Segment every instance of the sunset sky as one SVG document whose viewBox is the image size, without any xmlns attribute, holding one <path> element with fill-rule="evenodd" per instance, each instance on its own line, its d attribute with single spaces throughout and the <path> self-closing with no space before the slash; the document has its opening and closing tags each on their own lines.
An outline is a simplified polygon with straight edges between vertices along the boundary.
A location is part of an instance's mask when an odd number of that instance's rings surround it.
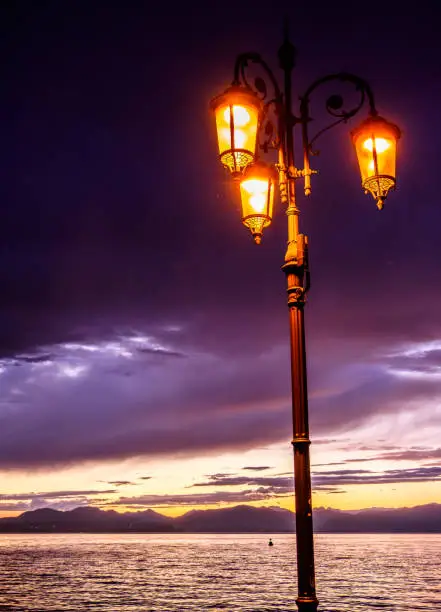
<svg viewBox="0 0 441 612">
<path fill-rule="evenodd" d="M 276 71 L 283 16 L 267 2 L 240 2 L 231 13 L 225 4 L 192 2 L 171 13 L 168 3 L 48 2 L 18 2 L 2 8 L 0 245 L 0 517 L 42 507 L 68 509 L 83 505 L 133 511 L 149 508 L 173 515 L 193 509 L 245 503 L 293 508 L 288 322 L 282 265 L 286 238 L 286 219 L 278 199 L 274 221 L 258 247 L 240 222 L 239 199 L 217 159 L 215 128 L 208 102 L 231 83 L 236 53 L 258 50 Z M 410 506 L 441 501 L 441 57 L 438 28 L 429 12 L 386 0 L 376 12 L 363 5 L 363 19 L 357 19 L 353 1 L 285 4 L 298 54 L 293 97 L 295 103 L 313 80 L 330 72 L 351 71 L 371 82 L 380 113 L 403 128 L 398 153 L 398 187 L 379 213 L 372 198 L 363 194 L 349 132 L 368 112 L 326 134 L 320 141 L 311 198 L 300 197 L 302 231 L 309 235 L 312 281 L 306 313 L 314 505 L 346 509 Z M 312 97 L 313 133 L 325 126 L 324 101 L 335 89 L 325 89 Z M 295 152 L 300 166 L 299 133 Z"/>
</svg>

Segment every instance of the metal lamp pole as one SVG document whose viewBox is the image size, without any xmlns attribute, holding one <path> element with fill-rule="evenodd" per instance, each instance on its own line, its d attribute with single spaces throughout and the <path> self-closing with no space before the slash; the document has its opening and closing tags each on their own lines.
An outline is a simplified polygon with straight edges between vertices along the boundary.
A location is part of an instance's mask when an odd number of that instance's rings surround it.
<svg viewBox="0 0 441 612">
<path fill-rule="evenodd" d="M 310 466 L 307 379 L 304 312 L 306 293 L 309 287 L 309 278 L 307 240 L 299 231 L 299 210 L 296 204 L 296 172 L 293 176 L 289 170 L 294 168 L 293 116 L 291 108 L 291 74 L 295 60 L 295 49 L 286 38 L 279 52 L 280 66 L 284 72 L 285 105 L 283 127 L 286 134 L 281 134 L 279 156 L 284 160 L 280 167 L 288 169 L 287 178 L 288 187 L 287 192 L 288 243 L 283 268 L 286 276 L 290 331 L 292 406 L 295 502 L 298 596 L 296 602 L 300 612 L 316 612 L 318 605 L 315 587 L 315 576 L 312 507 L 312 496 Z M 284 193 L 285 172 L 279 170 L 279 182 Z"/>
<path fill-rule="evenodd" d="M 212 101 L 212 107 L 216 114 L 221 162 L 229 169 L 236 180 L 241 180 L 241 191 L 250 168 L 261 174 L 266 166 L 258 161 L 256 153 L 247 148 L 243 128 L 246 115 L 253 116 L 253 104 L 256 104 L 254 133 L 265 134 L 260 146 L 266 154 L 270 148 L 277 150 L 278 160 L 274 165 L 277 171 L 280 198 L 286 209 L 288 228 L 287 250 L 282 268 L 286 276 L 290 327 L 292 406 L 294 466 L 298 592 L 296 603 L 300 612 L 317 612 L 318 604 L 315 587 L 315 581 L 311 478 L 310 469 L 307 379 L 304 310 L 307 292 L 310 286 L 307 237 L 299 232 L 299 211 L 296 201 L 296 182 L 303 179 L 305 196 L 311 194 L 311 175 L 316 173 L 309 167 L 313 144 L 322 133 L 357 114 L 367 100 L 370 115 L 352 135 L 360 167 L 363 189 L 372 194 L 380 210 L 389 190 L 395 188 L 395 164 L 396 142 L 400 135 L 399 128 L 378 116 L 371 88 L 366 81 L 351 73 L 340 73 L 327 75 L 313 82 L 300 99 L 299 117 L 292 112 L 292 72 L 295 65 L 296 50 L 289 41 L 286 28 L 285 39 L 278 53 L 280 67 L 284 75 L 283 92 L 272 71 L 258 53 L 247 53 L 239 55 L 236 60 L 232 85 L 226 92 Z M 344 110 L 344 101 L 340 95 L 331 95 L 326 101 L 326 110 L 333 118 L 332 123 L 320 131 L 310 140 L 307 128 L 311 120 L 309 110 L 309 96 L 321 85 L 331 81 L 353 84 L 359 95 L 358 103 L 349 110 Z M 251 231 L 256 243 L 260 244 L 263 228 L 271 223 L 273 191 L 269 166 L 267 178 L 259 176 L 268 187 L 266 204 L 261 192 L 257 195 L 259 204 L 253 212 L 250 202 L 242 202 L 243 222 Z M 303 152 L 303 169 L 297 169 L 294 162 L 294 126 L 301 125 Z M 246 74 L 249 64 L 256 64 L 262 69 L 271 84 L 273 93 L 269 95 L 265 79 L 258 77 L 251 86 Z M 276 117 L 275 126 L 269 116 L 271 109 Z"/>
</svg>

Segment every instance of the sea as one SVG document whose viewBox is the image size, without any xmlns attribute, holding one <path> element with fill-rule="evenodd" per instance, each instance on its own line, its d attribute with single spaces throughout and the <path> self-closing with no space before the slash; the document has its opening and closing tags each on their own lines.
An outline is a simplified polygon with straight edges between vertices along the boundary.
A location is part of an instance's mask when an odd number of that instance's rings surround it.
<svg viewBox="0 0 441 612">
<path fill-rule="evenodd" d="M 287 534 L 48 534 L 0 534 L 0 611 L 17 612 L 69 611 L 74 612 L 194 612 L 217 611 L 246 612 L 295 611 L 296 590 L 295 536 Z M 441 612 L 441 534 L 316 534 L 315 539 L 317 591 L 321 612 L 415 611 Z M 268 546 L 270 536 L 275 544 Z"/>
</svg>

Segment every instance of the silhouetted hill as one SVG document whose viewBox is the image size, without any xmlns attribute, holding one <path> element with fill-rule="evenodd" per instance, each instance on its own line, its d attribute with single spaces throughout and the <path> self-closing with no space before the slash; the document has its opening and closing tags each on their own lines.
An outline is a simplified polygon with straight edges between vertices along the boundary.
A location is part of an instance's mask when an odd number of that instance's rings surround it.
<svg viewBox="0 0 441 612">
<path fill-rule="evenodd" d="M 253 507 L 244 505 L 234 507 L 201 511 L 192 511 L 175 519 L 175 524 L 184 532 L 231 532 L 235 533 L 258 532 L 292 532 L 295 528 L 294 524 L 295 518 L 293 513 L 288 510 L 276 508 Z"/>
<path fill-rule="evenodd" d="M 26 512 L 17 517 L 0 519 L 0 532 L 131 532 L 152 532 L 174 531 L 172 519 L 150 510 L 141 512 L 119 513 L 112 510 L 104 511 L 91 507 L 79 507 L 70 511 L 59 511 L 46 508 Z"/>
<path fill-rule="evenodd" d="M 288 510 L 277 508 L 254 507 L 242 505 L 234 507 L 211 510 L 191 511 L 182 516 L 175 518 L 166 517 L 152 510 L 138 512 L 118 513 L 114 511 L 104 511 L 90 507 L 80 507 L 70 511 L 60 511 L 47 508 L 26 512 L 17 517 L 0 519 L 0 532 L 66 533 L 71 532 L 124 532 L 249 533 L 274 533 L 293 532 L 295 528 L 295 518 L 293 513 Z M 429 504 L 410 508 L 389 509 L 381 508 L 374 508 L 357 511 L 344 511 L 332 509 L 319 508 L 314 511 L 314 527 L 316 532 L 361 533 L 392 533 L 396 532 L 421 533 L 441 533 L 441 504 Z"/>
<path fill-rule="evenodd" d="M 314 513 L 314 526 L 316 531 L 327 532 L 354 533 L 358 532 L 367 533 L 390 533 L 399 532 L 416 533 L 420 532 L 431 533 L 441 533 L 441 504 L 429 504 L 410 508 L 374 508 L 351 512 L 319 508 Z"/>
</svg>

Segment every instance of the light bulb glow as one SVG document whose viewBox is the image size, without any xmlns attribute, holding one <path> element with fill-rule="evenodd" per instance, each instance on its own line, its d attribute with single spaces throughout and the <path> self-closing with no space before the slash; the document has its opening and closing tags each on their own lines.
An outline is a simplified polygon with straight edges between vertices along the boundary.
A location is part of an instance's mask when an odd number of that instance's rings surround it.
<svg viewBox="0 0 441 612">
<path fill-rule="evenodd" d="M 256 213 L 263 213 L 265 209 L 267 203 L 268 189 L 268 181 L 264 180 L 255 179 L 251 179 L 241 183 L 241 187 L 249 194 L 248 203 Z"/>
<path fill-rule="evenodd" d="M 234 127 L 243 127 L 249 123 L 250 119 L 250 115 L 248 111 L 242 106 L 233 105 L 232 110 Z M 230 105 L 224 110 L 224 119 L 227 124 L 230 125 Z"/>
<path fill-rule="evenodd" d="M 239 129 L 234 129 L 234 149 L 241 149 L 245 147 L 247 136 L 243 130 Z M 221 129 L 221 135 L 224 140 L 229 142 L 230 138 L 230 133 L 229 129 Z"/>
<path fill-rule="evenodd" d="M 391 147 L 391 143 L 384 138 L 375 138 L 375 147 L 377 154 L 381 154 Z M 364 149 L 368 150 L 369 152 L 373 152 L 373 138 L 368 138 L 363 144 Z"/>
</svg>

